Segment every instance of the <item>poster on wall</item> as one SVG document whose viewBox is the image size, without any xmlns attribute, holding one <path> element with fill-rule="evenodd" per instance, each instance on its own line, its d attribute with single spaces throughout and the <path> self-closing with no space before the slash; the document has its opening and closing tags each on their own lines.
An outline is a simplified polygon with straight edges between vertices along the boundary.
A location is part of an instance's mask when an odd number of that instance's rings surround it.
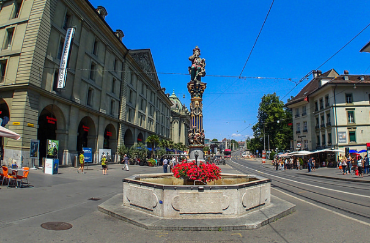
<svg viewBox="0 0 370 243">
<path fill-rule="evenodd" d="M 34 158 L 38 159 L 39 157 L 39 145 L 40 141 L 38 140 L 31 139 L 30 146 L 30 158 Z"/>
<path fill-rule="evenodd" d="M 84 159 L 85 163 L 92 163 L 92 148 L 88 148 L 84 147 L 82 148 L 84 152 Z"/>
<path fill-rule="evenodd" d="M 49 140 L 48 138 L 47 143 L 47 158 L 56 158 L 58 157 L 59 141 L 60 140 Z"/>
<path fill-rule="evenodd" d="M 111 149 L 99 149 L 99 164 L 101 161 L 101 159 L 103 155 L 103 152 L 106 157 L 108 162 L 111 162 L 113 158 L 112 159 L 111 153 Z"/>
<path fill-rule="evenodd" d="M 347 137 L 346 132 L 338 132 L 338 142 L 341 143 L 347 143 Z"/>
</svg>

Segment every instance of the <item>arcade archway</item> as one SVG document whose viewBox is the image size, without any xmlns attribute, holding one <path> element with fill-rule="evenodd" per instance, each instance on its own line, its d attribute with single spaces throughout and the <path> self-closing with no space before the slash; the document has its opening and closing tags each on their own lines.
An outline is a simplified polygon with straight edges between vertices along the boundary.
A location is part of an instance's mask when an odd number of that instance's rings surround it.
<svg viewBox="0 0 370 243">
<path fill-rule="evenodd" d="M 39 116 L 38 123 L 37 139 L 40 141 L 39 154 L 40 155 L 39 160 L 39 165 L 42 166 L 42 158 L 46 157 L 47 151 L 47 140 L 58 140 L 57 129 L 63 129 L 65 124 L 64 120 L 64 116 L 62 112 L 58 106 L 54 105 L 47 105 L 41 112 Z M 59 152 L 64 150 L 59 143 Z M 60 156 L 55 156 L 58 157 Z"/>
<path fill-rule="evenodd" d="M 91 118 L 87 116 L 80 121 L 79 127 L 78 125 L 77 144 L 77 151 L 82 151 L 82 147 L 87 147 L 92 148 L 93 151 L 95 151 L 96 141 L 96 131 L 95 124 Z"/>
<path fill-rule="evenodd" d="M 129 129 L 127 129 L 124 136 L 124 144 L 126 147 L 130 147 L 133 146 L 134 142 L 134 137 L 132 131 Z"/>
<path fill-rule="evenodd" d="M 5 126 L 8 122 L 10 119 L 10 114 L 8 106 L 5 100 L 4 100 L 0 98 L 0 126 L 6 127 Z M 3 160 L 4 148 L 4 138 L 2 137 L 0 137 L 0 160 Z"/>
<path fill-rule="evenodd" d="M 104 139 L 103 148 L 106 149 L 111 149 L 113 154 L 114 154 L 117 147 L 117 136 L 115 127 L 111 124 L 108 124 L 105 129 L 104 134 Z"/>
</svg>

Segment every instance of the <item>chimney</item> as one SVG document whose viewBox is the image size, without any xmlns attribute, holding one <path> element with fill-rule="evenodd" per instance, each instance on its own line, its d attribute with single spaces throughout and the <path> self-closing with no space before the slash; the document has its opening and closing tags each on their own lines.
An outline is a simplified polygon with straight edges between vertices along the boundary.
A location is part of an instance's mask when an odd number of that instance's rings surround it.
<svg viewBox="0 0 370 243">
<path fill-rule="evenodd" d="M 120 39 L 118 40 L 122 41 L 122 39 L 124 36 L 124 34 L 122 30 L 117 29 L 115 32 L 115 35 Z"/>
<path fill-rule="evenodd" d="M 317 76 L 321 76 L 322 75 L 322 71 L 321 70 L 317 70 Z"/>
<path fill-rule="evenodd" d="M 349 80 L 348 74 L 349 74 L 348 70 L 344 70 L 344 80 Z"/>
<path fill-rule="evenodd" d="M 105 20 L 105 18 L 108 14 L 106 10 L 103 6 L 98 6 L 96 10 L 101 17 Z"/>
<path fill-rule="evenodd" d="M 316 74 L 318 74 L 316 70 L 314 70 L 312 71 L 313 77 L 314 80 L 318 75 Z"/>
</svg>

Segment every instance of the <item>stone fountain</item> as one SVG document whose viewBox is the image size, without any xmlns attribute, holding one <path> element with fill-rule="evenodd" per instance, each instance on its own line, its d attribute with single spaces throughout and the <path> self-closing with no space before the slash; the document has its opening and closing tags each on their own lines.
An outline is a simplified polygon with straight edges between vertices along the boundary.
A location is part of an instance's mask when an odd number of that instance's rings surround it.
<svg viewBox="0 0 370 243">
<path fill-rule="evenodd" d="M 183 179 L 175 178 L 171 173 L 158 173 L 154 174 L 139 174 L 123 179 L 123 193 L 115 196 L 100 205 L 98 210 L 112 216 L 142 227 L 155 230 L 225 230 L 255 229 L 295 211 L 295 205 L 271 195 L 271 180 L 254 175 L 236 174 L 229 174 L 221 173 L 221 178 L 206 184 L 193 182 Z M 193 55 L 188 58 L 192 61 L 192 65 L 189 69 L 191 80 L 188 84 L 188 89 L 191 95 L 191 128 L 188 135 L 189 143 L 189 161 L 195 160 L 199 163 L 204 160 L 204 137 L 202 107 L 202 95 L 207 85 L 200 80 L 205 76 L 205 59 L 200 58 L 200 50 L 197 46 L 193 51 Z"/>
</svg>

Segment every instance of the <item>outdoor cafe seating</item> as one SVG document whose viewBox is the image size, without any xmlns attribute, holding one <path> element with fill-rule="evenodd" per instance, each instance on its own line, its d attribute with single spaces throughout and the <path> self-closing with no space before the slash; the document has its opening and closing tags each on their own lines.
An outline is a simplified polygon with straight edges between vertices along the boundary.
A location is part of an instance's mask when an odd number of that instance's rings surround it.
<svg viewBox="0 0 370 243">
<path fill-rule="evenodd" d="M 15 168 L 9 168 L 5 166 L 2 166 L 1 169 L 0 176 L 2 181 L 1 183 L 2 187 L 7 181 L 7 187 L 9 187 L 13 181 L 16 188 L 23 187 L 24 187 L 24 184 L 27 184 L 28 186 L 29 182 L 28 181 L 29 167 L 18 168 L 14 167 Z M 21 171 L 23 172 L 22 175 L 18 175 L 18 171 L 19 172 Z M 24 181 L 24 180 L 28 182 L 26 183 Z M 11 170 L 11 172 L 8 171 Z"/>
</svg>

